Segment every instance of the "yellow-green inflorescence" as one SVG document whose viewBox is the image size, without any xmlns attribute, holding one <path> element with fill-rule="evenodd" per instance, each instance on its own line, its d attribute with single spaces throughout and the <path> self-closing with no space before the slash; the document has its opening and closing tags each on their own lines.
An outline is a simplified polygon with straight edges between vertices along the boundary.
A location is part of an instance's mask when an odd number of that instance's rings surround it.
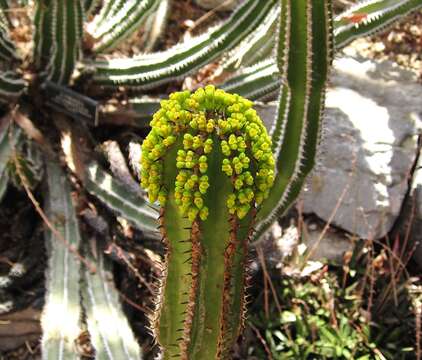
<svg viewBox="0 0 422 360">
<path fill-rule="evenodd" d="M 192 94 L 188 91 L 172 93 L 169 99 L 161 101 L 161 107 L 154 115 L 150 124 L 152 129 L 142 145 L 141 176 L 141 186 L 148 190 L 150 202 L 158 201 L 164 207 L 169 192 L 163 185 L 163 158 L 167 151 L 176 143 L 181 145 L 177 152 L 176 163 L 178 171 L 174 187 L 175 201 L 182 213 L 192 221 L 199 217 L 202 221 L 208 218 L 208 209 L 204 204 L 204 197 L 209 187 L 208 166 L 208 156 L 216 146 L 220 147 L 223 158 L 221 169 L 232 181 L 234 192 L 228 196 L 227 205 L 229 212 L 241 219 L 248 213 L 252 206 L 259 205 L 268 195 L 274 180 L 274 161 L 271 151 L 271 141 L 261 119 L 252 107 L 253 103 L 236 94 L 229 94 L 210 85 L 204 88 L 200 88 Z"/>
</svg>

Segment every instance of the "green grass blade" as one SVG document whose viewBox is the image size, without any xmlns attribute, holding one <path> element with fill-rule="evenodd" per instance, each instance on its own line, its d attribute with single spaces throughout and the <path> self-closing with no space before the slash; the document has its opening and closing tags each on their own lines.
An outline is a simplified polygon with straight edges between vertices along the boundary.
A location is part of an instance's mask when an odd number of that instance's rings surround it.
<svg viewBox="0 0 422 360">
<path fill-rule="evenodd" d="M 281 12 L 278 42 L 277 62 L 280 72 L 284 74 L 282 87 L 279 98 L 279 107 L 277 117 L 271 131 L 273 143 L 273 153 L 276 158 L 277 177 L 268 199 L 264 201 L 263 205 L 258 214 L 257 237 L 261 235 L 271 224 L 276 218 L 284 213 L 298 196 L 307 176 L 314 166 L 317 146 L 319 142 L 327 79 L 332 60 L 332 26 L 331 2 L 324 0 L 281 0 Z"/>
<path fill-rule="evenodd" d="M 98 164 L 92 162 L 87 167 L 87 173 L 84 183 L 86 190 L 105 204 L 106 206 L 115 211 L 128 220 L 140 229 L 146 232 L 152 236 L 158 237 L 157 229 L 158 225 L 157 219 L 158 217 L 158 212 L 142 198 L 132 192 L 109 174 L 100 168 Z"/>
<path fill-rule="evenodd" d="M 94 39 L 98 39 L 97 40 L 93 48 L 94 53 L 99 53 L 111 50 L 120 44 L 124 40 L 134 33 L 146 19 L 148 17 L 155 11 L 159 3 L 159 0 L 128 0 L 130 1 L 125 1 L 121 8 L 111 16 L 109 16 L 105 22 L 99 26 L 93 34 Z"/>
<path fill-rule="evenodd" d="M 84 268 L 83 274 L 85 282 L 83 289 L 83 301 L 87 314 L 87 322 L 92 344 L 95 349 L 95 359 L 98 360 L 139 360 L 142 358 L 141 350 L 136 340 L 121 306 L 119 299 L 119 294 L 113 282 L 112 265 L 108 259 L 103 256 L 104 249 L 98 246 L 96 250 L 96 258 L 90 254 L 87 254 L 87 258 L 96 266 L 97 273 L 91 273 L 88 269 Z M 86 246 L 87 253 L 89 251 L 88 246 Z"/>
<path fill-rule="evenodd" d="M 185 43 L 179 44 L 161 53 L 146 54 L 136 58 L 124 59 L 118 59 L 107 61 L 98 61 L 94 63 L 96 70 L 93 81 L 98 85 L 111 86 L 126 85 L 140 88 L 151 87 L 183 77 L 220 56 L 225 52 L 240 43 L 263 19 L 274 4 L 273 0 L 264 1 L 254 0 L 247 0 L 235 10 L 230 18 L 221 25 L 210 29 L 207 33 L 192 39 Z"/>
<path fill-rule="evenodd" d="M 79 359 L 79 355 L 75 351 L 75 342 L 81 332 L 80 322 L 81 318 L 80 295 L 80 263 L 68 247 L 78 249 L 81 239 L 76 213 L 72 203 L 70 187 L 61 169 L 55 162 L 47 161 L 48 197 L 46 205 L 47 213 L 54 226 L 64 239 L 68 242 L 68 246 L 59 238 L 47 228 L 45 234 L 47 246 L 49 250 L 49 262 L 47 272 L 47 293 L 41 321 L 43 331 L 42 342 L 42 358 L 58 360 Z"/>
</svg>

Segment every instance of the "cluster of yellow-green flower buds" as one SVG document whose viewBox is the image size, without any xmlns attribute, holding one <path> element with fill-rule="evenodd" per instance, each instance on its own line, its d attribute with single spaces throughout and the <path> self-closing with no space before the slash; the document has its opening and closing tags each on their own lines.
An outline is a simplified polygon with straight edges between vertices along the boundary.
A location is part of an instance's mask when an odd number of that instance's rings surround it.
<svg viewBox="0 0 422 360">
<path fill-rule="evenodd" d="M 231 180 L 234 191 L 227 198 L 228 211 L 239 218 L 243 218 L 255 204 L 259 205 L 268 195 L 274 180 L 274 162 L 271 151 L 271 141 L 261 120 L 252 106 L 252 102 L 234 94 L 229 94 L 212 86 L 199 89 L 192 94 L 186 91 L 171 94 L 169 100 L 162 101 L 160 110 L 155 113 L 151 122 L 152 129 L 142 145 L 141 176 L 141 185 L 148 190 L 150 201 L 158 201 L 164 207 L 168 190 L 163 185 L 163 159 L 169 148 L 176 143 L 180 145 L 175 159 L 178 172 L 174 187 L 175 202 L 183 213 L 192 221 L 197 217 L 204 220 L 208 217 L 208 209 L 204 203 L 204 196 L 209 189 L 208 164 L 208 155 L 219 145 L 224 158 L 220 168 Z"/>
</svg>

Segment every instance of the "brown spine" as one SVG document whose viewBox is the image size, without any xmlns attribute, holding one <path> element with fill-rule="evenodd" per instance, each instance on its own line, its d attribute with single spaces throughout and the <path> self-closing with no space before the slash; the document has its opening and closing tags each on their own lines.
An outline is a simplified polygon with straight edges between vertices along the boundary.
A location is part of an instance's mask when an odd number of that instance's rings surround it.
<svg viewBox="0 0 422 360">
<path fill-rule="evenodd" d="M 180 343 L 181 355 L 181 360 L 188 360 L 189 358 L 188 349 L 190 344 L 192 325 L 194 314 L 196 301 L 198 293 L 199 287 L 199 276 L 201 257 L 200 232 L 199 224 L 198 220 L 195 220 L 192 225 L 191 237 L 192 247 L 192 265 L 191 272 L 192 282 L 191 287 L 189 293 L 189 303 L 187 307 L 185 320 L 183 329 L 183 339 Z"/>
</svg>

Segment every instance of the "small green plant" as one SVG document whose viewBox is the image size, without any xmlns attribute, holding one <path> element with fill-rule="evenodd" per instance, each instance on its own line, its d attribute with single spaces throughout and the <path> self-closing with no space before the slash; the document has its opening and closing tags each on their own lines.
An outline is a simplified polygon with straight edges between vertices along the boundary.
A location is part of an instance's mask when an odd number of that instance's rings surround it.
<svg viewBox="0 0 422 360">
<path fill-rule="evenodd" d="M 251 340 L 254 345 L 244 342 L 251 355 L 263 358 L 270 356 L 275 360 L 290 359 L 357 359 L 362 360 L 371 359 L 378 360 L 415 359 L 414 355 L 418 347 L 416 302 L 420 296 L 420 288 L 412 283 L 420 281 L 416 278 L 409 278 L 403 271 L 399 246 L 395 250 L 388 247 L 376 249 L 372 243 L 366 243 L 362 240 L 356 243 L 353 252 L 346 252 L 342 265 L 308 261 L 308 252 L 304 251 L 302 255 L 295 251 L 294 255 L 284 260 L 281 272 L 272 269 L 266 281 L 271 281 L 274 292 L 267 294 L 262 286 L 255 287 L 253 295 L 254 300 L 250 306 L 253 314 L 249 317 L 247 325 L 262 334 L 262 343 L 258 343 L 255 336 Z M 264 276 L 258 272 L 257 277 Z"/>
</svg>

